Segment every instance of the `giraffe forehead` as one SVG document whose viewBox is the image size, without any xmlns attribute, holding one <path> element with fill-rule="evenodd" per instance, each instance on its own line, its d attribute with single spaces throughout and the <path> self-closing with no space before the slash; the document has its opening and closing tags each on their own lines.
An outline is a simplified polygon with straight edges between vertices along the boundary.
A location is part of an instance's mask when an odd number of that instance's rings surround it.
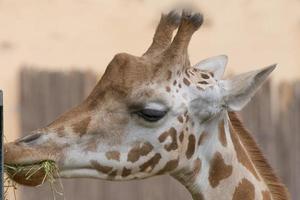
<svg viewBox="0 0 300 200">
<path fill-rule="evenodd" d="M 153 74 L 154 73 L 153 68 L 150 63 L 148 63 L 139 58 L 132 56 L 129 58 L 123 55 L 113 59 L 106 69 L 101 79 L 96 86 L 91 94 L 95 98 L 99 96 L 102 92 L 106 94 L 110 92 L 108 91 L 113 91 L 113 95 L 118 96 L 126 96 L 132 93 L 135 89 L 140 87 L 140 85 L 148 82 L 152 80 Z"/>
<path fill-rule="evenodd" d="M 108 66 L 99 84 L 99 88 L 112 87 L 118 87 L 122 89 L 127 91 L 131 89 L 135 89 L 142 84 L 148 83 L 159 82 L 163 80 L 168 79 L 173 75 L 173 71 L 179 72 L 183 66 L 182 65 L 174 64 L 171 69 L 168 63 L 162 58 L 158 57 L 155 59 L 150 59 L 146 57 L 139 57 L 130 55 L 125 53 L 121 53 L 116 55 L 112 60 Z"/>
</svg>

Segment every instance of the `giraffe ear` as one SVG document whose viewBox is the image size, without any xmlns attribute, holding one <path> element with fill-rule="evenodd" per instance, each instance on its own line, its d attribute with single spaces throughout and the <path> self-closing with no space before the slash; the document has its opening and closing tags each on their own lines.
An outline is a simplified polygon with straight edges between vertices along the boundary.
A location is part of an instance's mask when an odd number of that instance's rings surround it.
<svg viewBox="0 0 300 200">
<path fill-rule="evenodd" d="M 222 87 L 224 92 L 223 97 L 223 101 L 225 104 L 224 106 L 230 111 L 240 111 L 251 99 L 262 84 L 267 78 L 270 73 L 275 69 L 276 65 L 275 64 L 268 67 L 259 70 L 253 71 L 239 75 L 235 76 L 232 78 L 228 80 L 224 80 L 220 81 L 220 87 Z"/>
<path fill-rule="evenodd" d="M 193 67 L 197 68 L 201 70 L 207 71 L 212 73 L 215 79 L 220 80 L 222 77 L 224 73 L 226 65 L 228 61 L 228 57 L 225 55 L 220 55 L 218 56 L 212 57 L 201 61 L 195 65 Z"/>
</svg>

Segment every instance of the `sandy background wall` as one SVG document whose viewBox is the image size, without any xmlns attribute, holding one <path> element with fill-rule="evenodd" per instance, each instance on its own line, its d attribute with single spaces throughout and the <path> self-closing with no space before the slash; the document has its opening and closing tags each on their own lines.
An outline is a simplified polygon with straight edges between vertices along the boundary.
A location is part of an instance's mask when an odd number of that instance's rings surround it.
<svg viewBox="0 0 300 200">
<path fill-rule="evenodd" d="M 43 69 L 59 70 L 82 69 L 90 69 L 98 73 L 100 77 L 113 55 L 119 52 L 126 52 L 138 55 L 142 54 L 151 42 L 153 33 L 162 11 L 167 10 L 176 3 L 170 0 L 62 0 L 0 0 L 0 88 L 4 90 L 5 96 L 5 130 L 6 136 L 9 141 L 16 137 L 19 129 L 18 120 L 19 115 L 18 98 L 18 74 L 21 67 L 27 65 Z M 278 62 L 278 69 L 273 73 L 273 77 L 276 81 L 287 80 L 293 80 L 300 77 L 300 0 L 239 0 L 198 0 L 195 7 L 203 11 L 206 20 L 202 29 L 194 35 L 190 48 L 190 55 L 193 63 L 207 57 L 226 53 L 229 57 L 228 69 L 232 72 L 242 72 Z"/>
</svg>

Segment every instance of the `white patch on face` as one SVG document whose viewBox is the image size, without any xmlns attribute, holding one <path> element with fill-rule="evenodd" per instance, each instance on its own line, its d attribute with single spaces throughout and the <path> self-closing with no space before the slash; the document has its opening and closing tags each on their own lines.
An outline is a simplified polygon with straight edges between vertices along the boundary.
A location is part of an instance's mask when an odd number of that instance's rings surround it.
<svg viewBox="0 0 300 200">
<path fill-rule="evenodd" d="M 192 109 L 193 113 L 200 122 L 206 121 L 214 117 L 222 111 L 222 97 L 220 88 L 217 85 L 200 92 L 198 90 L 198 92 L 197 96 L 194 96 L 190 103 L 191 111 Z"/>
<path fill-rule="evenodd" d="M 167 107 L 164 105 L 158 102 L 150 102 L 146 104 L 144 108 L 147 109 L 151 109 L 163 111 L 167 110 Z"/>
</svg>

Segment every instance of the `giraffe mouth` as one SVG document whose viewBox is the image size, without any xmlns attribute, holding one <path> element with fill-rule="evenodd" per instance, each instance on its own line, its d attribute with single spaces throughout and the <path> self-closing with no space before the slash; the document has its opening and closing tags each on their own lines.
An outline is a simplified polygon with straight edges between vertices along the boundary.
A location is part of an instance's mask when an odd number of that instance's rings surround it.
<svg viewBox="0 0 300 200">
<path fill-rule="evenodd" d="M 55 161 L 50 160 L 45 160 L 43 161 L 30 164 L 4 164 L 4 170 L 8 177 L 17 183 L 20 184 L 28 186 L 35 186 L 40 185 L 47 181 L 48 181 L 52 182 L 58 173 L 58 168 Z"/>
<path fill-rule="evenodd" d="M 35 148 L 15 142 L 13 142 L 4 144 L 4 168 L 5 172 L 10 179 L 17 183 L 24 185 L 31 186 L 35 186 L 40 185 L 49 180 L 53 180 L 54 175 L 58 169 L 57 165 L 58 157 L 46 151 L 46 149 L 39 148 Z"/>
</svg>

